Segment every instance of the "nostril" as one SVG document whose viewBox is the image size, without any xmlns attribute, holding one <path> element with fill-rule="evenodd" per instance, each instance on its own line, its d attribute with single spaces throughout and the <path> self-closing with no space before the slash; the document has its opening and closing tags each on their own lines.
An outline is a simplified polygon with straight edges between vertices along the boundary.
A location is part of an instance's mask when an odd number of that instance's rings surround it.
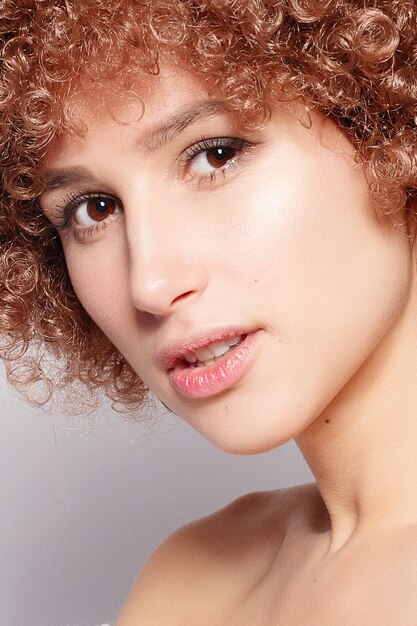
<svg viewBox="0 0 417 626">
<path fill-rule="evenodd" d="M 194 294 L 195 292 L 192 290 L 190 290 L 180 295 L 175 298 L 174 299 L 171 304 L 174 304 Z"/>
</svg>

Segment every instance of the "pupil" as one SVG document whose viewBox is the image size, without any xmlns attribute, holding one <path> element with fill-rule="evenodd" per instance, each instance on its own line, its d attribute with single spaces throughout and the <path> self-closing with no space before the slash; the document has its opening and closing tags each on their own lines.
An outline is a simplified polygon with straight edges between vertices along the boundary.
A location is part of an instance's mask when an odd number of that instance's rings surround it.
<svg viewBox="0 0 417 626">
<path fill-rule="evenodd" d="M 223 161 L 231 157 L 233 153 L 234 152 L 232 148 L 222 147 L 220 147 L 216 149 L 216 155 L 217 160 L 222 161 Z"/>
<path fill-rule="evenodd" d="M 107 209 L 107 205 L 106 201 L 102 200 L 101 200 L 97 202 L 96 203 L 95 210 L 101 213 L 105 212 Z"/>
</svg>

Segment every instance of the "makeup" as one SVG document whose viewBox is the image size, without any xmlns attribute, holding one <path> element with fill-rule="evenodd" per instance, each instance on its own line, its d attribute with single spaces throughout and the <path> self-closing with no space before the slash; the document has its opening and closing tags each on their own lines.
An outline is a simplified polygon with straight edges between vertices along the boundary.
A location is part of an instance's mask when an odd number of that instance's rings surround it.
<svg viewBox="0 0 417 626">
<path fill-rule="evenodd" d="M 218 394 L 234 386 L 246 373 L 255 359 L 258 345 L 262 335 L 262 330 L 246 335 L 240 343 L 231 347 L 224 355 L 219 357 L 212 363 L 208 365 L 197 365 L 184 360 L 176 365 L 169 373 L 170 382 L 181 394 L 193 398 L 203 398 Z"/>
</svg>

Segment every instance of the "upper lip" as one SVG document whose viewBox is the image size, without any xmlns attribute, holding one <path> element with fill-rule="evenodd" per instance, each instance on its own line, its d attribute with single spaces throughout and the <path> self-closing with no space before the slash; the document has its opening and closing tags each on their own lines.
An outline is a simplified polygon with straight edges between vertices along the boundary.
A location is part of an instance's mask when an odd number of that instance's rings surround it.
<svg viewBox="0 0 417 626">
<path fill-rule="evenodd" d="M 233 327 L 229 326 L 210 330 L 196 334 L 192 334 L 181 340 L 173 342 L 156 353 L 157 360 L 164 369 L 168 370 L 173 368 L 177 361 L 184 359 L 185 354 L 196 351 L 207 346 L 211 343 L 219 341 L 223 341 L 238 336 L 246 335 L 256 331 L 242 328 L 243 327 Z"/>
</svg>

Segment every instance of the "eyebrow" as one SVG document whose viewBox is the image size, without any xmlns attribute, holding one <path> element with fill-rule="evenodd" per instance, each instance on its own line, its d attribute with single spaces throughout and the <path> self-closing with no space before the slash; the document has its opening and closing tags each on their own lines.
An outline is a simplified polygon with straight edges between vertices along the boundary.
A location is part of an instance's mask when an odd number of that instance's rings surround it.
<svg viewBox="0 0 417 626">
<path fill-rule="evenodd" d="M 153 152 L 172 140 L 177 135 L 185 130 L 188 126 L 202 118 L 210 117 L 214 115 L 230 113 L 230 109 L 224 101 L 208 100 L 210 101 L 197 102 L 181 111 L 170 116 L 166 122 L 146 134 L 144 143 L 149 151 Z"/>
<path fill-rule="evenodd" d="M 45 173 L 45 178 L 46 182 L 42 193 L 45 193 L 61 187 L 69 187 L 78 184 L 78 185 L 95 183 L 97 180 L 90 172 L 87 168 L 77 166 L 61 170 L 50 170 Z"/>
<path fill-rule="evenodd" d="M 147 150 L 152 153 L 171 141 L 179 134 L 184 131 L 187 127 L 201 119 L 220 114 L 226 114 L 231 112 L 230 108 L 222 101 L 210 100 L 195 103 L 179 112 L 172 114 L 165 122 L 145 133 L 145 136 L 139 139 L 137 143 L 144 144 Z M 75 185 L 90 184 L 99 182 L 91 173 L 87 168 L 76 166 L 60 170 L 50 170 L 45 173 L 45 186 L 43 192 L 44 193 L 63 187 L 70 187 Z"/>
</svg>

